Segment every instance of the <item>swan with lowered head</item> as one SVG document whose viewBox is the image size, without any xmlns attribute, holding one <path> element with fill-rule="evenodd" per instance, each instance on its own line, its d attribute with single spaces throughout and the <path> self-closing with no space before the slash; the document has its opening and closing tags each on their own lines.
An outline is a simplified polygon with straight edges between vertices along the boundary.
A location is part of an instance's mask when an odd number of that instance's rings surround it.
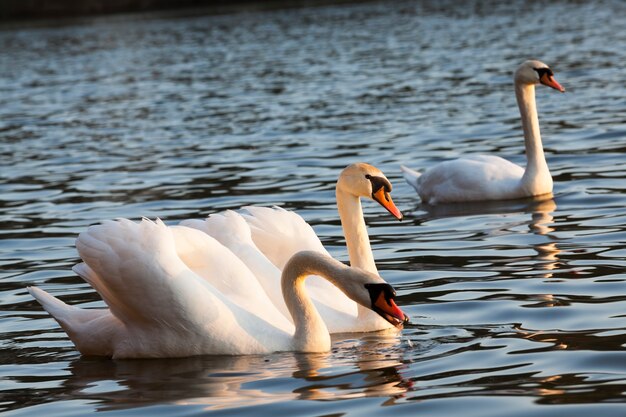
<svg viewBox="0 0 626 417">
<path fill-rule="evenodd" d="M 263 293 L 255 288 L 256 278 L 250 276 L 234 256 L 228 257 L 228 250 L 220 251 L 218 242 L 197 230 L 179 227 L 182 237 L 161 222 L 144 221 L 137 223 L 126 220 L 110 221 L 89 228 L 78 236 L 77 249 L 84 262 L 75 269 L 102 297 L 109 308 L 101 309 L 83 309 L 68 305 L 39 288 L 29 286 L 29 291 L 59 323 L 82 354 L 90 356 L 110 356 L 117 358 L 181 357 L 208 354 L 236 355 L 268 353 L 278 351 L 321 352 L 330 350 L 330 337 L 325 324 L 314 307 L 304 287 L 304 281 L 310 273 L 322 276 L 358 303 L 372 309 L 395 326 L 401 327 L 407 318 L 394 302 L 395 293 L 390 285 L 377 275 L 357 268 L 351 268 L 318 252 L 301 252 L 291 257 L 283 269 L 281 284 L 286 303 L 295 325 L 285 324 Z M 195 234 L 192 240 L 207 243 L 209 250 L 203 245 L 177 247 L 179 238 L 186 239 Z M 212 284 L 220 279 L 225 283 L 221 290 Z M 220 274 L 219 278 L 208 279 L 201 274 Z"/>
<path fill-rule="evenodd" d="M 401 166 L 406 181 L 415 188 L 423 202 L 432 205 L 443 203 L 513 199 L 552 193 L 553 183 L 544 154 L 540 133 L 535 97 L 535 85 L 542 84 L 562 92 L 566 91 L 554 78 L 552 70 L 544 63 L 534 60 L 529 60 L 520 65 L 514 75 L 515 92 L 521 116 L 527 161 L 526 169 L 499 157 L 487 155 L 470 156 L 455 160 L 443 162 L 422 173 Z"/>
<path fill-rule="evenodd" d="M 286 317 L 290 317 L 280 290 L 280 273 L 288 259 L 296 253 L 305 250 L 320 252 L 329 256 L 313 229 L 296 213 L 279 208 L 255 207 L 246 207 L 243 214 L 231 211 L 213 214 L 204 220 L 187 220 L 180 224 L 206 232 L 230 249 L 255 273 L 267 294 L 275 305 Z M 393 202 L 390 195 L 392 187 L 390 182 L 378 168 L 364 163 L 356 163 L 348 166 L 341 173 L 336 185 L 336 199 L 351 265 L 378 274 L 374 260 L 360 202 L 361 197 L 370 198 L 378 202 L 396 218 L 402 219 L 402 215 Z M 326 280 L 312 277 L 307 282 L 307 286 L 315 303 L 331 333 L 375 331 L 394 327 L 373 312 L 348 298 Z"/>
</svg>

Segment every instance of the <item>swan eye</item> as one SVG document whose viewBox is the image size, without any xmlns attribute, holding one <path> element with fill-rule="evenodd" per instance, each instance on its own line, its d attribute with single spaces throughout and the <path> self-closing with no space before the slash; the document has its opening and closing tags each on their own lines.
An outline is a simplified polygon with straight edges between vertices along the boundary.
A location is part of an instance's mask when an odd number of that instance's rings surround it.
<svg viewBox="0 0 626 417">
<path fill-rule="evenodd" d="M 366 178 L 371 182 L 372 188 L 372 194 L 374 194 L 382 188 L 384 189 L 384 191 L 388 193 L 391 192 L 391 184 L 386 178 L 368 175 L 367 173 Z"/>
<path fill-rule="evenodd" d="M 385 177 L 369 176 L 369 180 L 371 183 L 371 198 L 377 202 L 399 220 L 402 220 L 403 216 L 399 209 L 394 204 L 390 195 L 392 187 L 390 182 Z"/>
<path fill-rule="evenodd" d="M 371 304 L 371 309 L 393 325 L 399 328 L 401 328 L 404 323 L 408 323 L 409 319 L 396 304 L 394 300 L 396 293 L 392 286 L 387 283 L 378 283 L 376 284 L 365 284 L 364 286 L 369 292 Z"/>
<path fill-rule="evenodd" d="M 376 300 L 380 297 L 381 293 L 389 305 L 392 302 L 390 301 L 395 299 L 396 293 L 395 289 L 388 283 L 381 283 L 377 284 L 364 284 L 365 288 L 369 291 L 371 299 Z"/>
<path fill-rule="evenodd" d="M 553 76 L 554 75 L 553 71 L 549 68 L 547 67 L 543 67 L 545 68 L 533 68 L 537 73 L 540 79 L 542 77 L 545 75 L 549 76 Z"/>
</svg>

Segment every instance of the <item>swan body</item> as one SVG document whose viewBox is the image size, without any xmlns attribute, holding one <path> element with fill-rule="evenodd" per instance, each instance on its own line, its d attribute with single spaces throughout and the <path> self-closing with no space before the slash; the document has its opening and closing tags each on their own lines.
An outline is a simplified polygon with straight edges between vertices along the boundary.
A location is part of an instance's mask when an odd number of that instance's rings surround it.
<svg viewBox="0 0 626 417">
<path fill-rule="evenodd" d="M 180 224 L 201 230 L 215 238 L 236 254 L 257 276 L 268 296 L 280 311 L 287 315 L 287 308 L 280 292 L 280 272 L 290 257 L 300 251 L 312 251 L 329 255 L 312 228 L 296 213 L 276 207 L 246 207 L 242 213 L 230 212 L 212 214 L 206 220 L 187 220 Z M 360 197 L 373 198 L 400 220 L 402 216 L 390 197 L 391 185 L 382 172 L 373 166 L 362 163 L 349 165 L 340 175 L 336 187 L 337 203 L 349 253 L 351 266 L 355 266 L 373 273 L 377 273 L 360 203 Z M 313 277 L 306 282 L 309 292 L 331 333 L 375 331 L 394 327 L 370 310 L 361 306 L 348 298 L 326 280 Z"/>
<path fill-rule="evenodd" d="M 243 215 L 231 210 L 221 213 L 213 214 L 204 220 L 184 220 L 181 225 L 202 231 L 213 237 L 235 254 L 254 274 L 268 297 L 276 307 L 286 318 L 291 317 L 284 300 L 280 284 L 281 272 L 288 260 L 282 260 L 283 254 L 272 247 L 268 247 L 269 255 L 264 254 L 253 241 L 250 225 L 246 221 Z M 310 278 L 307 283 L 310 294 L 323 316 L 332 315 L 345 315 L 341 321 L 350 320 L 356 315 L 356 306 L 354 302 L 346 303 L 344 294 L 336 287 L 324 279 L 318 279 Z M 302 227 L 301 232 L 293 237 L 301 236 L 302 242 L 295 248 L 290 248 L 288 254 L 292 255 L 300 251 L 309 250 L 330 256 L 308 224 L 297 214 L 278 208 L 250 207 L 249 210 L 256 213 L 262 217 L 266 214 L 275 219 L 271 214 L 279 213 L 285 216 L 287 221 L 293 220 L 296 225 Z M 333 324 L 331 328 L 346 327 L 342 324 Z M 281 267 L 279 268 L 270 259 L 274 260 Z"/>
<path fill-rule="evenodd" d="M 432 205 L 443 203 L 513 199 L 552 193 L 553 183 L 543 151 L 535 99 L 535 85 L 542 84 L 564 93 L 564 88 L 555 80 L 549 67 L 540 61 L 530 60 L 523 63 L 516 71 L 514 76 L 515 92 L 521 116 L 527 160 L 527 164 L 525 169 L 502 158 L 495 156 L 482 155 L 465 157 L 456 160 L 443 162 L 421 173 L 401 165 L 405 180 L 417 191 L 423 202 Z"/>
<path fill-rule="evenodd" d="M 74 270 L 99 293 L 108 307 L 104 309 L 83 309 L 68 305 L 39 288 L 29 286 L 28 291 L 59 323 L 82 354 L 124 358 L 176 357 L 211 354 L 234 355 L 267 353 L 277 351 L 322 352 L 330 349 L 330 337 L 326 326 L 311 301 L 304 286 L 304 279 L 311 274 L 321 275 L 358 303 L 374 310 L 395 326 L 401 326 L 407 318 L 395 304 L 393 289 L 377 275 L 357 268 L 351 268 L 325 255 L 315 252 L 302 252 L 293 256 L 283 268 L 281 287 L 293 324 L 280 314 L 266 296 L 256 278 L 234 254 L 206 234 L 185 227 L 168 227 L 159 221 L 144 220 L 138 223 L 127 220 L 110 221 L 89 228 L 78 236 L 77 248 L 84 263 L 77 265 Z"/>
</svg>

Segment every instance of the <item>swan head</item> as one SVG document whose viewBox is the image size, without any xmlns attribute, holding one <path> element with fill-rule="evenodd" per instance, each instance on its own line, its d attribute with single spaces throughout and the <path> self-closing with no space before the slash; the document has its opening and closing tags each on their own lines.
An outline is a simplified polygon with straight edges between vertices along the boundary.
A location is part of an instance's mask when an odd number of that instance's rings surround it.
<svg viewBox="0 0 626 417">
<path fill-rule="evenodd" d="M 354 163 L 345 168 L 340 175 L 337 184 L 337 191 L 341 191 L 357 197 L 363 197 L 370 198 L 377 202 L 399 220 L 402 220 L 403 216 L 399 209 L 395 205 L 390 195 L 392 188 L 391 183 L 379 169 L 371 165 L 364 163 Z"/>
<path fill-rule="evenodd" d="M 390 284 L 386 283 L 381 283 L 377 284 L 366 284 L 365 286 L 369 293 L 371 304 L 370 308 L 386 320 L 397 328 L 401 328 L 404 324 L 409 322 L 409 318 L 395 303 L 396 292 Z"/>
<path fill-rule="evenodd" d="M 553 71 L 549 67 L 549 66 L 542 62 L 537 60 L 528 60 L 521 64 L 516 71 L 514 78 L 516 84 L 532 84 L 530 85 L 542 84 L 561 92 L 565 92 L 565 89 L 555 80 Z"/>
<path fill-rule="evenodd" d="M 404 324 L 409 322 L 409 317 L 395 304 L 396 292 L 393 287 L 379 276 L 359 268 L 351 268 L 352 275 L 351 279 L 347 281 L 348 288 L 343 289 L 353 300 L 366 307 L 374 311 L 391 324 L 398 328 L 402 328 Z"/>
<path fill-rule="evenodd" d="M 324 278 L 343 292 L 346 296 L 364 307 L 374 311 L 384 319 L 399 329 L 410 320 L 395 303 L 396 293 L 392 286 L 377 274 L 357 267 L 351 267 L 325 254 L 315 251 L 300 251 L 293 255 L 285 265 L 282 272 L 281 281 L 281 287 L 285 301 L 298 330 L 298 320 L 304 319 L 306 325 L 306 318 L 313 316 L 296 308 L 305 304 L 302 300 L 302 291 L 305 291 L 304 280 L 311 275 L 318 275 Z"/>
</svg>

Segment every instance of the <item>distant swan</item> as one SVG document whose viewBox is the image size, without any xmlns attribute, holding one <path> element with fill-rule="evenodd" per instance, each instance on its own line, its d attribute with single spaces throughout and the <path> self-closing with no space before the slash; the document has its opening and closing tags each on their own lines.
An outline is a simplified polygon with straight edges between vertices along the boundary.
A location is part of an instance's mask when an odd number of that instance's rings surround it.
<svg viewBox="0 0 626 417">
<path fill-rule="evenodd" d="M 185 227 L 168 227 L 159 221 L 153 222 L 144 219 L 140 224 L 127 220 L 110 221 L 90 227 L 77 238 L 77 248 L 84 263 L 76 266 L 74 270 L 100 294 L 109 308 L 103 309 L 83 309 L 68 305 L 39 288 L 29 287 L 29 291 L 59 323 L 82 354 L 123 358 L 179 357 L 211 354 L 232 355 L 268 353 L 278 351 L 320 352 L 330 350 L 330 338 L 326 325 L 312 304 L 303 282 L 310 273 L 322 276 L 362 306 L 373 310 L 393 325 L 400 327 L 408 319 L 394 302 L 395 291 L 378 275 L 356 268 L 348 267 L 330 257 L 314 252 L 301 252 L 291 257 L 283 269 L 281 287 L 295 327 L 275 310 L 248 269 L 229 251 L 208 235 Z"/>
<path fill-rule="evenodd" d="M 522 121 L 527 161 L 526 169 L 497 156 L 485 155 L 468 156 L 455 160 L 443 162 L 427 170 L 423 174 L 402 166 L 403 175 L 408 183 L 415 188 L 423 202 L 429 204 L 476 201 L 514 199 L 552 193 L 553 183 L 544 154 L 541 139 L 535 97 L 535 85 L 540 83 L 562 92 L 566 90 L 554 79 L 552 70 L 544 63 L 534 60 L 530 60 L 523 63 L 516 71 L 514 77 L 515 91 Z"/>
<path fill-rule="evenodd" d="M 296 213 L 279 208 L 247 207 L 241 214 L 233 211 L 211 214 L 206 220 L 186 220 L 181 225 L 202 230 L 222 243 L 241 259 L 255 274 L 268 296 L 285 317 L 290 317 L 280 289 L 280 275 L 287 260 L 296 253 L 304 250 L 328 253 L 311 227 Z M 356 163 L 348 166 L 340 173 L 336 188 L 337 204 L 349 254 L 351 266 L 360 268 L 373 273 L 377 273 L 360 202 L 361 197 L 370 198 L 378 202 L 396 218 L 401 219 L 402 215 L 391 199 L 391 183 L 377 167 L 363 163 Z M 325 280 L 313 277 L 306 282 L 312 297 L 331 333 L 375 331 L 394 327 L 378 315 L 348 298 Z"/>
</svg>

